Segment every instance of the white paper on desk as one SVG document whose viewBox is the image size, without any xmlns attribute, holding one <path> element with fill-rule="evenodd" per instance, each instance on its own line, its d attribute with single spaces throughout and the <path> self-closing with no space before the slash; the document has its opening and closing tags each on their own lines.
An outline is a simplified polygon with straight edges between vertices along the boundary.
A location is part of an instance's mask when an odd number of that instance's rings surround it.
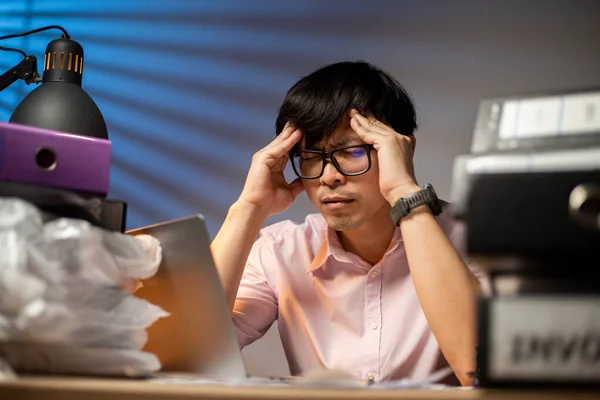
<svg viewBox="0 0 600 400">
<path fill-rule="evenodd" d="M 187 375 L 177 374 L 158 374 L 148 382 L 162 384 L 212 386 L 251 387 L 296 387 L 330 389 L 390 390 L 405 389 L 449 390 L 457 387 L 436 383 L 453 372 L 449 366 L 435 372 L 423 380 L 404 379 L 370 384 L 363 380 L 352 379 L 341 375 L 339 371 L 320 371 L 316 374 L 312 374 L 305 377 L 271 378 L 251 377 L 247 379 L 227 381 L 209 379 L 191 374 Z M 330 375 L 331 379 L 326 378 Z"/>
<path fill-rule="evenodd" d="M 416 389 L 439 390 L 443 390 L 456 387 L 443 384 L 437 383 L 452 374 L 453 370 L 450 367 L 446 367 L 434 372 L 423 380 L 419 380 L 405 379 L 381 382 L 376 384 L 370 385 L 370 388 L 387 390 L 394 389 Z"/>
</svg>

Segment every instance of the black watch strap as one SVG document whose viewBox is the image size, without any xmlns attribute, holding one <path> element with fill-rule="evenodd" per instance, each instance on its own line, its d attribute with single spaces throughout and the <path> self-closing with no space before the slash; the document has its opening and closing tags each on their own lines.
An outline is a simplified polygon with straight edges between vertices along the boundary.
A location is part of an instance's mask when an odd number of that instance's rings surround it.
<svg viewBox="0 0 600 400">
<path fill-rule="evenodd" d="M 397 201 L 390 211 L 390 215 L 395 225 L 398 226 L 401 219 L 410 213 L 414 209 L 422 205 L 428 205 L 434 215 L 439 215 L 442 211 L 441 204 L 433 187 L 431 184 L 426 184 L 423 189 Z"/>
</svg>

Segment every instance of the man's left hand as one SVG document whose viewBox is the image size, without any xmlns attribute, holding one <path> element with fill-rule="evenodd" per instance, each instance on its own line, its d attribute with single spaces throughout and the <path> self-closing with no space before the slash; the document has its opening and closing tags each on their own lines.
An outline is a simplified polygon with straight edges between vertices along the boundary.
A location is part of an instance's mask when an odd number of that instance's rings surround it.
<svg viewBox="0 0 600 400">
<path fill-rule="evenodd" d="M 403 198 L 422 189 L 417 185 L 414 173 L 413 158 L 415 143 L 414 137 L 400 134 L 384 123 L 372 117 L 368 118 L 362 115 L 357 110 L 350 110 L 350 126 L 365 143 L 373 145 L 376 150 L 379 169 L 379 182 L 382 195 L 393 206 L 401 198 Z"/>
</svg>

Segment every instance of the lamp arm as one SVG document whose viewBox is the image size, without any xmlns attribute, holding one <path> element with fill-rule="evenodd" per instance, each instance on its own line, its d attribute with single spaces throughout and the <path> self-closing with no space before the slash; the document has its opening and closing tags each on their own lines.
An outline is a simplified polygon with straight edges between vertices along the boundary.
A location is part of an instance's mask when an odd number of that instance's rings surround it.
<svg viewBox="0 0 600 400">
<path fill-rule="evenodd" d="M 37 58 L 34 56 L 26 56 L 22 61 L 0 76 L 0 91 L 5 89 L 19 79 L 23 79 L 27 84 L 34 83 L 38 83 L 42 81 L 42 79 L 39 75 L 37 69 Z"/>
</svg>

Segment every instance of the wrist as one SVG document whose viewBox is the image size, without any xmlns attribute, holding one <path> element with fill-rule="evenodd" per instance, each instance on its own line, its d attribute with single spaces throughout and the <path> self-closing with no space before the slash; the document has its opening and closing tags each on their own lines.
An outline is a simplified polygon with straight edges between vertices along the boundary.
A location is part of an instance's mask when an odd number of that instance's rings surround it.
<svg viewBox="0 0 600 400">
<path fill-rule="evenodd" d="M 423 189 L 415 183 L 410 184 L 402 185 L 390 191 L 386 197 L 386 199 L 392 207 L 402 198 L 408 197 L 410 195 L 417 192 L 421 191 Z"/>
<path fill-rule="evenodd" d="M 437 216 L 442 212 L 441 203 L 431 184 L 426 184 L 423 188 L 419 187 L 404 187 L 394 192 L 392 198 L 394 202 L 390 210 L 390 215 L 394 223 L 399 226 L 402 219 L 411 214 L 417 214 L 430 213 Z"/>
<path fill-rule="evenodd" d="M 236 202 L 231 205 L 229 209 L 228 216 L 235 218 L 242 218 L 255 221 L 261 225 L 265 222 L 270 215 L 266 208 L 264 208 L 240 198 Z"/>
<path fill-rule="evenodd" d="M 402 226 L 404 222 L 411 220 L 423 218 L 419 216 L 424 214 L 428 215 L 433 216 L 431 209 L 428 205 L 420 205 L 411 210 L 409 214 L 400 219 L 398 226 Z"/>
</svg>

